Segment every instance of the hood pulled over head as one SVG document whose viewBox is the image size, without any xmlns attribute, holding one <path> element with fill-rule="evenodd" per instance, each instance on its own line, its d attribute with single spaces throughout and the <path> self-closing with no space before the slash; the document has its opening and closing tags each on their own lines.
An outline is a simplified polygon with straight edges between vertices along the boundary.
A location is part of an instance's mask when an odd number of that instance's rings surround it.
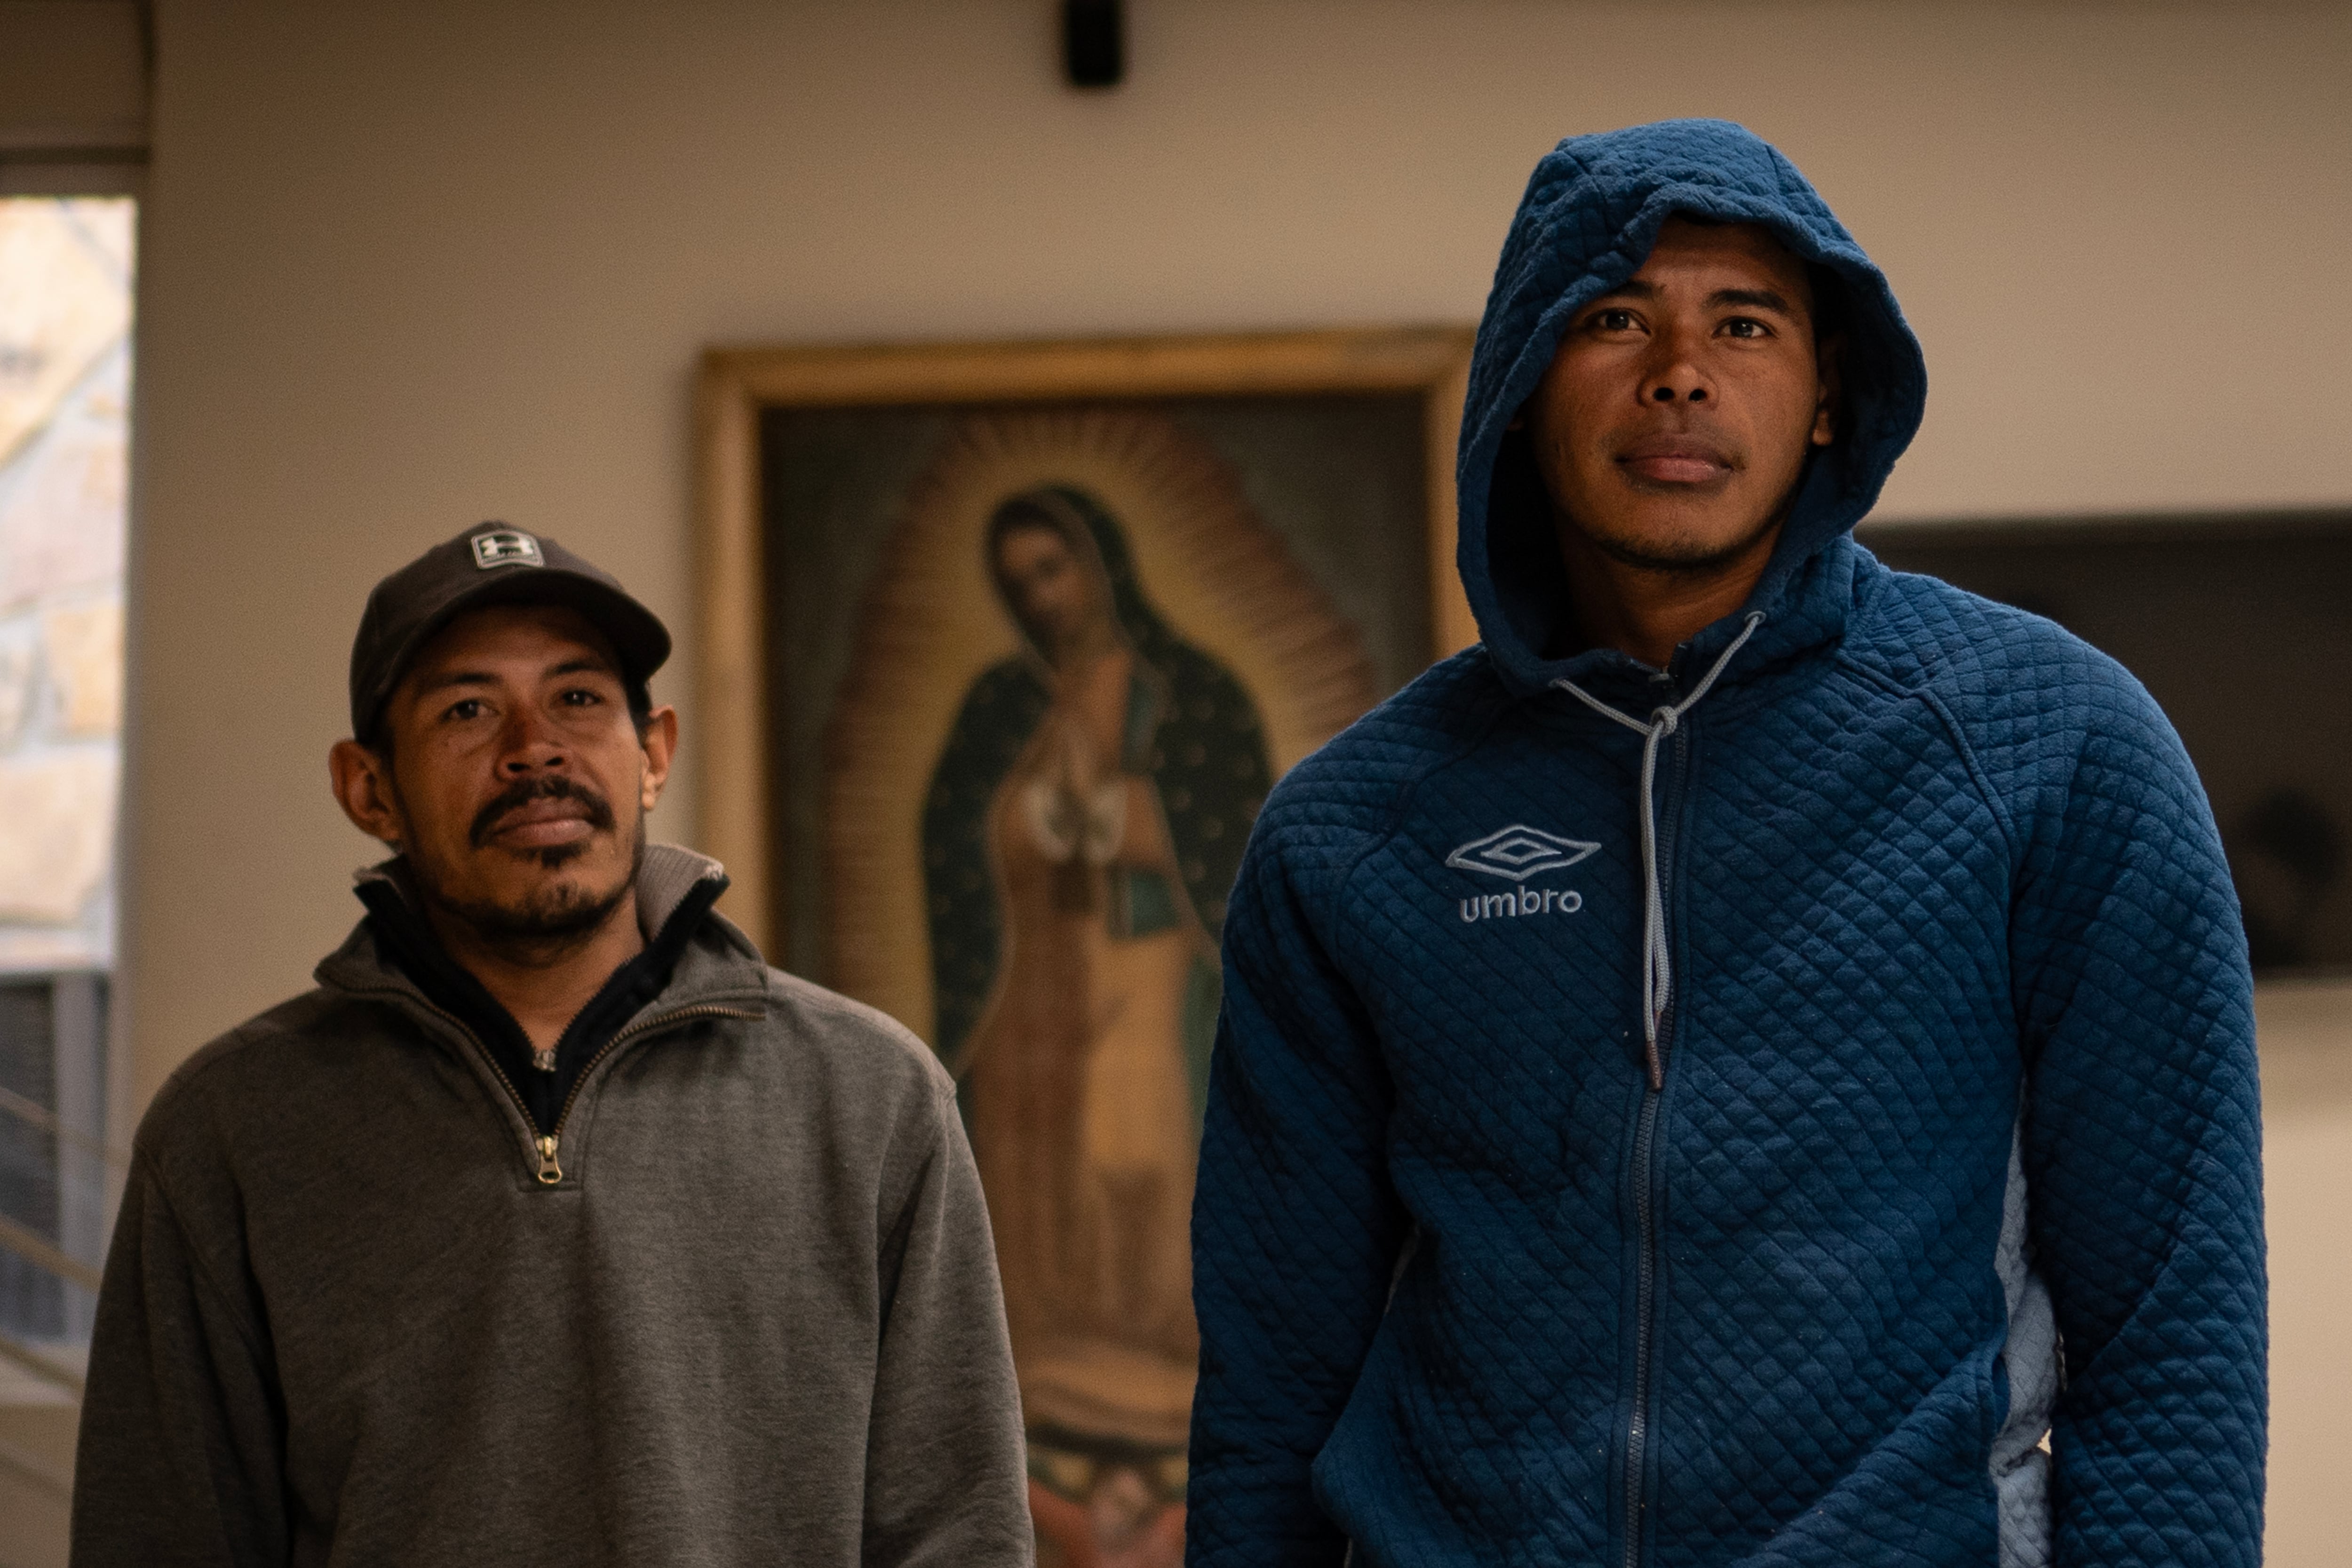
<svg viewBox="0 0 2352 1568">
<path fill-rule="evenodd" d="M 1508 429 L 1550 364 L 1571 318 L 1585 303 L 1630 279 L 1646 260 L 1665 221 L 1675 215 L 1767 226 L 1797 258 L 1827 270 L 1841 287 L 1834 311 L 1842 337 L 1843 412 L 1836 440 L 1808 457 L 1776 550 L 1749 603 L 1766 610 L 1804 563 L 1862 520 L 1921 422 L 1926 393 L 1925 361 L 1885 278 L 1791 163 L 1745 128 L 1719 121 L 1685 119 L 1566 139 L 1538 164 L 1514 219 L 1476 337 L 1458 455 L 1458 570 L 1489 654 L 1506 680 L 1520 690 L 1535 690 L 1570 669 L 1572 659 L 1550 656 L 1568 614 L 1566 586 L 1548 502 L 1527 441 Z"/>
</svg>

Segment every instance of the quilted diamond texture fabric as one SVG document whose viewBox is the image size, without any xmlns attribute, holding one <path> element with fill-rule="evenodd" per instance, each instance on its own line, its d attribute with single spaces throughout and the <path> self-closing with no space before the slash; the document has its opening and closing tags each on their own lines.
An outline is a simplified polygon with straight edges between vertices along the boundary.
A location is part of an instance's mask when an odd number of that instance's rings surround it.
<svg viewBox="0 0 2352 1568">
<path fill-rule="evenodd" d="M 1918 421 L 1924 373 L 1883 281 L 1784 161 L 1734 127 L 1686 122 L 1564 143 L 1532 182 L 1484 325 L 1465 436 L 1462 567 L 1487 640 L 1433 669 L 1283 780 L 1260 818 L 1228 916 L 1226 993 L 1197 1194 L 1195 1292 L 1203 1339 L 1188 1530 L 1194 1563 L 1577 1563 L 1689 1565 L 2255 1564 L 2258 1560 L 2265 1393 L 2257 1095 L 2244 945 L 2217 838 L 2192 770 L 2163 717 L 2125 671 L 2047 622 L 1884 569 L 1847 536 Z M 1606 650 L 1548 659 L 1540 542 L 1504 437 L 1572 305 L 1635 267 L 1667 209 L 1768 221 L 1850 282 L 1866 378 L 1853 398 L 1856 439 L 1809 473 L 1753 607 L 1766 621 L 1662 751 L 1656 798 L 1674 973 L 1664 1090 L 1652 1097 L 1641 1064 L 1640 738 L 1549 686 L 1562 674 L 1636 715 L 1684 693 L 1737 627 L 1711 626 L 1663 673 Z M 2064 1384 L 2050 1416 L 2048 1488 L 2004 1509 L 1991 1453 L 2012 1412 L 2006 1257 L 2027 1258 L 2054 1309 Z M 1519 882 L 1447 858 L 1514 825 L 1601 847 Z"/>
</svg>

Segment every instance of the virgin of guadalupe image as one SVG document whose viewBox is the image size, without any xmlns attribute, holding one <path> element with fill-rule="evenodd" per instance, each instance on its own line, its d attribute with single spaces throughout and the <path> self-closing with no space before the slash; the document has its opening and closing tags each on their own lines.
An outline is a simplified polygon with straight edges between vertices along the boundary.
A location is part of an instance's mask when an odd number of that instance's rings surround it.
<svg viewBox="0 0 2352 1568">
<path fill-rule="evenodd" d="M 1076 1563 L 1173 1563 L 1181 1551 L 1184 1442 L 1199 1342 L 1191 1310 L 1189 1228 L 1199 1130 L 1219 995 L 1217 941 L 1244 843 L 1274 777 L 1259 710 L 1234 674 L 1168 626 L 1143 592 L 1119 524 L 1095 495 L 1072 484 L 1025 489 L 994 506 L 983 535 L 988 576 L 1024 647 L 978 675 L 963 698 L 932 774 L 920 822 L 939 1050 L 958 1079 L 993 1226 L 1032 1447 L 1033 1498 L 1046 1556 Z"/>
</svg>

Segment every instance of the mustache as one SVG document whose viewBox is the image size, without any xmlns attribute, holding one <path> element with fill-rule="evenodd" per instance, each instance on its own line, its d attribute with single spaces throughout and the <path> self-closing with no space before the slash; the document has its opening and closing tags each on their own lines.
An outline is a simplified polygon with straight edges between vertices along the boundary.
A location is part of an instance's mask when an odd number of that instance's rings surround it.
<svg viewBox="0 0 2352 1568">
<path fill-rule="evenodd" d="M 469 842 L 476 847 L 483 847 L 506 816 L 543 798 L 578 802 L 590 826 L 600 832 L 614 830 L 617 821 L 605 797 L 594 788 L 561 775 L 522 779 L 488 803 L 478 812 L 469 827 Z"/>
</svg>

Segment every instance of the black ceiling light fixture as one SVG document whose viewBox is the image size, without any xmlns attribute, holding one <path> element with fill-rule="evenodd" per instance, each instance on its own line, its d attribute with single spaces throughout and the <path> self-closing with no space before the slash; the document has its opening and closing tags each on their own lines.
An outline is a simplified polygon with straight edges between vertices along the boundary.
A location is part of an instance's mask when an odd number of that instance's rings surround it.
<svg viewBox="0 0 2352 1568">
<path fill-rule="evenodd" d="M 1125 70 L 1124 26 L 1122 0 L 1062 0 L 1063 54 L 1066 79 L 1074 88 L 1108 89 L 1122 83 Z"/>
</svg>

